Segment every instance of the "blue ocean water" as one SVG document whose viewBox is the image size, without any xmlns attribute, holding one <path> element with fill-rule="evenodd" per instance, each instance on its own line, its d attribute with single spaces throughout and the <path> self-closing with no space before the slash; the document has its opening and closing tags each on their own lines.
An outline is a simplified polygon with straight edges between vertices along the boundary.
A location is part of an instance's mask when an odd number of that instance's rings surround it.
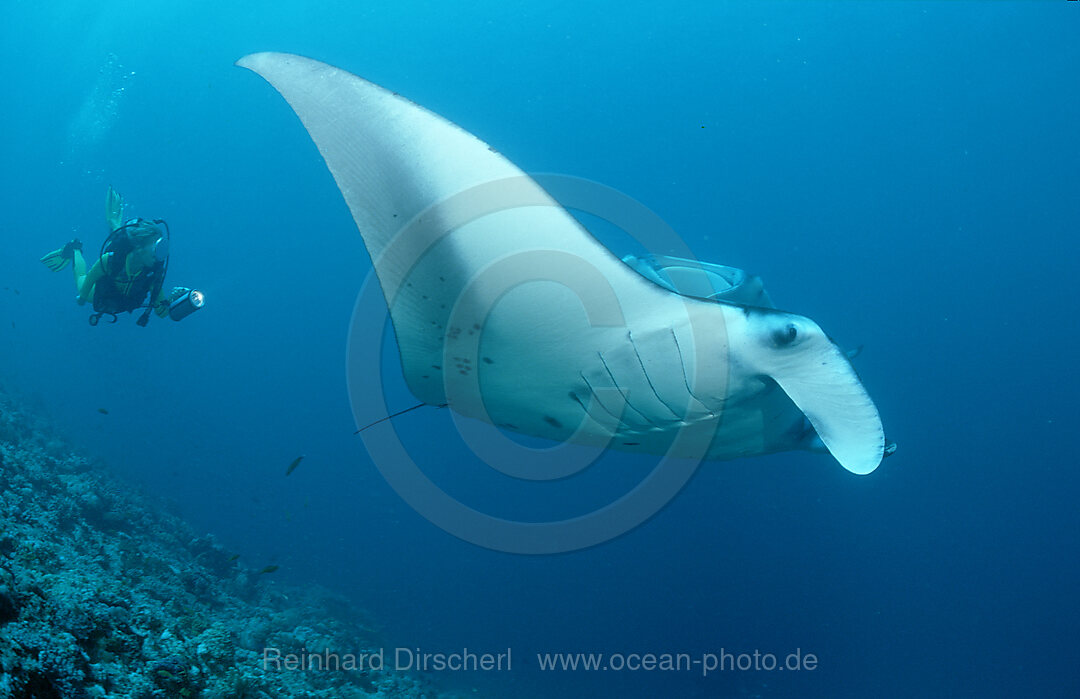
<svg viewBox="0 0 1080 699">
<path fill-rule="evenodd" d="M 276 564 L 285 579 L 328 585 L 353 597 L 384 625 L 389 644 L 431 650 L 514 651 L 512 672 L 432 674 L 439 685 L 497 696 L 1077 696 L 1079 479 L 1074 468 L 1077 233 L 1080 228 L 1080 3 L 1064 2 L 836 2 L 552 3 L 310 2 L 220 3 L 9 2 L 0 40 L 8 99 L 0 117 L 7 217 L 0 315 L 2 372 L 80 443 L 255 565 Z M 704 465 L 677 498 L 643 526 L 603 545 L 566 554 L 530 557 L 491 551 L 459 541 L 419 516 L 385 483 L 356 435 L 345 383 L 346 344 L 353 303 L 371 267 L 348 211 L 318 152 L 281 96 L 233 61 L 262 50 L 288 51 L 327 61 L 405 95 L 478 135 L 527 171 L 584 177 L 615 188 L 655 211 L 702 257 L 760 273 L 779 306 L 814 318 L 844 346 L 865 346 L 856 365 L 900 451 L 869 477 L 852 477 L 826 456 L 798 453 Z M 167 218 L 174 234 L 169 279 L 206 290 L 208 308 L 182 323 L 89 327 L 68 275 L 49 274 L 36 258 L 75 235 L 93 252 L 104 236 L 102 202 L 112 183 L 138 215 Z M 509 517 L 566 516 L 604 503 L 649 470 L 649 460 L 612 453 L 575 484 L 511 484 L 484 471 L 459 440 L 448 412 L 429 409 L 396 420 L 403 438 L 447 489 L 478 508 Z M 537 652 L 718 653 L 813 653 L 819 666 L 799 672 L 542 672 Z M 413 404 L 391 360 L 381 369 L 394 409 Z M 286 481 L 283 469 L 300 453 L 307 458 Z M 621 238 L 597 231 L 614 248 Z"/>
</svg>

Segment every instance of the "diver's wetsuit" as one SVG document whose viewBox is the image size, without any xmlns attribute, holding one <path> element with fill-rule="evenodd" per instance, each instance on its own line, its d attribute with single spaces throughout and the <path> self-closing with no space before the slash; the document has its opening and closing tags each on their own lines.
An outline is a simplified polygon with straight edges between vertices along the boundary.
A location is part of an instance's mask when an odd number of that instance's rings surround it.
<svg viewBox="0 0 1080 699">
<path fill-rule="evenodd" d="M 73 264 L 79 304 L 94 303 L 96 291 L 100 288 L 105 293 L 115 297 L 108 300 L 116 302 L 107 304 L 116 308 L 105 312 L 122 312 L 142 305 L 143 301 L 151 290 L 147 276 L 150 268 L 144 266 L 130 253 L 122 260 L 115 260 L 116 253 L 108 252 L 101 256 L 87 272 L 86 263 L 81 251 L 75 249 Z M 168 315 L 169 299 L 160 287 L 150 303 L 158 316 L 163 318 Z"/>
</svg>

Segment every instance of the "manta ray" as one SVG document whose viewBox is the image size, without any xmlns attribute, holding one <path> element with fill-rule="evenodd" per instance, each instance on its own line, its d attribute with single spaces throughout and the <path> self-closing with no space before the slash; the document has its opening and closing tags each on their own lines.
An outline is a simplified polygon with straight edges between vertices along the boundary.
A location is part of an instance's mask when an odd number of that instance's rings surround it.
<svg viewBox="0 0 1080 699">
<path fill-rule="evenodd" d="M 879 413 L 845 353 L 809 318 L 777 309 L 756 278 L 683 260 L 647 265 L 637 258 L 619 259 L 533 179 L 485 142 L 450 121 L 390 91 L 343 70 L 308 58 L 280 53 L 256 53 L 237 62 L 267 80 L 293 108 L 325 160 L 358 227 L 387 302 L 407 385 L 418 400 L 522 434 L 643 453 L 721 460 L 797 449 L 827 451 L 849 472 L 867 475 L 878 466 L 888 449 Z M 676 278 L 714 281 L 712 292 L 681 289 Z"/>
</svg>

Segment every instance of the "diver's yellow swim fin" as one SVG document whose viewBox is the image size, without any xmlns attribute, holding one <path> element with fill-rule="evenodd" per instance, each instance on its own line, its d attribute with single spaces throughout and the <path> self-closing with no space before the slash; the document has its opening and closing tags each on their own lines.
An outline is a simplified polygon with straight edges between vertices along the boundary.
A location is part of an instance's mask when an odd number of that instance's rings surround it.
<svg viewBox="0 0 1080 699">
<path fill-rule="evenodd" d="M 64 249 L 62 248 L 48 253 L 40 258 L 40 261 L 53 271 L 60 271 L 66 266 L 70 258 L 64 257 Z"/>
<path fill-rule="evenodd" d="M 78 239 L 74 239 L 61 248 L 50 252 L 40 258 L 40 261 L 53 271 L 61 271 L 74 257 L 74 250 L 82 250 L 82 244 Z"/>
<path fill-rule="evenodd" d="M 106 201 L 106 218 L 110 232 L 118 229 L 122 224 L 123 201 L 121 195 L 110 185 L 108 189 Z"/>
</svg>

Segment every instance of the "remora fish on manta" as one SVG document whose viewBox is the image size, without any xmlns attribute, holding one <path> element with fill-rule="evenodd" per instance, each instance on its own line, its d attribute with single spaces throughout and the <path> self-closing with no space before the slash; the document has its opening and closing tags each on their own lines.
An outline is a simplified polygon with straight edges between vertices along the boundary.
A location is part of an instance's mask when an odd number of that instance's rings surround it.
<svg viewBox="0 0 1080 699">
<path fill-rule="evenodd" d="M 389 91 L 333 66 L 295 55 L 258 52 L 237 62 L 266 79 L 292 106 L 327 163 L 361 233 L 388 304 L 407 384 L 419 400 L 525 434 L 647 453 L 725 459 L 796 449 L 827 450 L 844 468 L 859 475 L 874 471 L 887 451 L 880 416 L 846 356 L 811 319 L 772 308 L 760 286 L 741 296 L 739 286 L 715 299 L 681 294 L 623 262 L 595 239 L 535 181 L 485 143 L 449 121 Z"/>
</svg>

